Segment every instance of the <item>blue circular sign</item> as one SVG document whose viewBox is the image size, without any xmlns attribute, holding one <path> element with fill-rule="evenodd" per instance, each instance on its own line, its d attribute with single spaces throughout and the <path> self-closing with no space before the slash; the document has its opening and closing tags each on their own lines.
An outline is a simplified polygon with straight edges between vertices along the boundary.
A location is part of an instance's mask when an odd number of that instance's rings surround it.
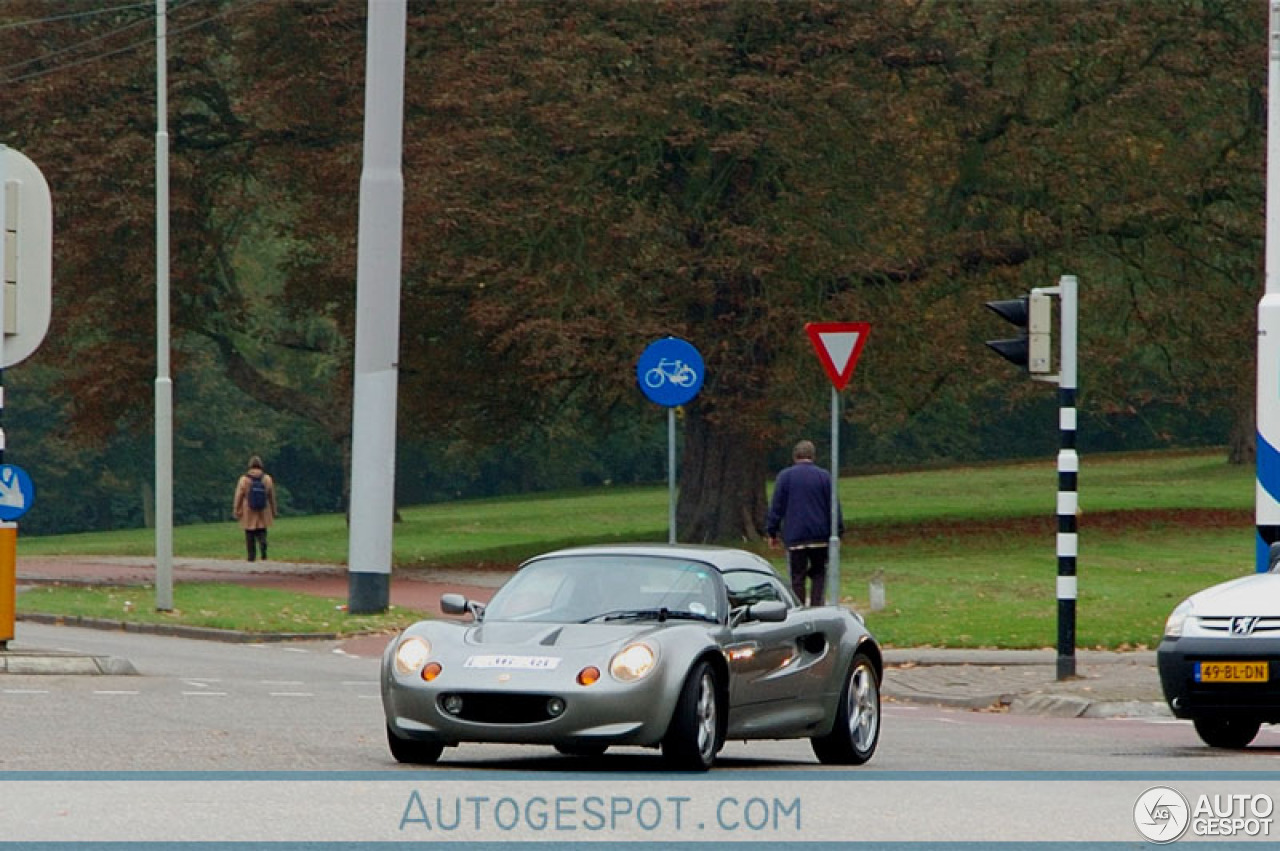
<svg viewBox="0 0 1280 851">
<path fill-rule="evenodd" d="M 687 403 L 697 395 L 704 381 L 705 369 L 702 357 L 696 348 L 685 340 L 674 337 L 666 337 L 650 344 L 640 356 L 636 368 L 638 385 L 649 400 L 666 407 L 676 407 Z"/>
<path fill-rule="evenodd" d="M 0 521 L 13 521 L 25 514 L 33 504 L 35 499 L 35 488 L 30 476 L 21 468 L 13 465 L 3 464 L 0 468 Z"/>
</svg>

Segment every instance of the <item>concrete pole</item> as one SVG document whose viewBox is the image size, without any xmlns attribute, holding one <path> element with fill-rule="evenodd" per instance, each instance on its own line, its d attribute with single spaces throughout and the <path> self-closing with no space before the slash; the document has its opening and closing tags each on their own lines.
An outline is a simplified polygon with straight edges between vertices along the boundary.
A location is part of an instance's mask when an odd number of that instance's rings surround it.
<svg viewBox="0 0 1280 851">
<path fill-rule="evenodd" d="M 349 544 L 349 613 L 382 613 L 389 605 L 393 534 L 403 193 L 402 158 L 406 0 L 368 0 L 364 162 L 360 185 L 352 451 L 352 478 Z"/>
<path fill-rule="evenodd" d="M 157 368 L 154 392 L 155 420 L 155 523 L 156 571 L 155 608 L 161 612 L 173 609 L 172 544 L 172 509 L 173 475 L 172 466 L 173 392 L 170 374 L 169 213 L 169 141 L 167 127 L 167 59 L 166 0 L 156 0 L 157 123 L 156 142 L 156 214 Z"/>
</svg>

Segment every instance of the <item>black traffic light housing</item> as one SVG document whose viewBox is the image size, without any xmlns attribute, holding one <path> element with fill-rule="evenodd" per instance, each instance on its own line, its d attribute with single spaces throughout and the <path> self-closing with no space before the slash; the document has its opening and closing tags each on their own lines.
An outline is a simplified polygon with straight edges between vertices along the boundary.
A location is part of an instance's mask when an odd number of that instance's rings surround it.
<svg viewBox="0 0 1280 851">
<path fill-rule="evenodd" d="M 1052 306 L 1051 297 L 1046 293 L 1033 291 L 1027 295 L 1019 298 L 987 302 L 986 306 L 1006 321 L 1022 329 L 1019 337 L 986 341 L 986 345 L 1011 362 L 1025 369 L 1033 375 L 1044 375 L 1051 371 L 1051 320 Z"/>
</svg>

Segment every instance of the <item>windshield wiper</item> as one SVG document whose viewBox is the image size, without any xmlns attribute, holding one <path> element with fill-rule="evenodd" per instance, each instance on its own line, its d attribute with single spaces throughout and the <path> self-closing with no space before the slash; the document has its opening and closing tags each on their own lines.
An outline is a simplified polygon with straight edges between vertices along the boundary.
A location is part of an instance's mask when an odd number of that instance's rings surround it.
<svg viewBox="0 0 1280 851">
<path fill-rule="evenodd" d="M 656 619 L 660 622 L 670 619 L 697 620 L 712 622 L 717 622 L 715 618 L 709 615 L 680 610 L 671 610 L 663 607 L 650 609 L 621 609 L 603 613 L 584 619 L 579 623 L 586 623 L 630 619 Z"/>
</svg>

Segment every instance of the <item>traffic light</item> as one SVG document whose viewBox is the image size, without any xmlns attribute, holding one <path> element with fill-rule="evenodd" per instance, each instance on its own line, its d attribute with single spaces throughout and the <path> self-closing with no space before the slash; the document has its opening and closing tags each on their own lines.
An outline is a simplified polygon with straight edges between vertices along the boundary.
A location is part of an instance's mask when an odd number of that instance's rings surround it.
<svg viewBox="0 0 1280 851">
<path fill-rule="evenodd" d="M 1011 362 L 1026 369 L 1033 376 L 1048 374 L 1051 370 L 1051 337 L 1052 303 L 1050 294 L 1034 290 L 1027 295 L 1014 299 L 987 302 L 986 306 L 1010 323 L 1022 329 L 1021 335 L 1015 338 L 986 341 L 986 345 Z"/>
</svg>

